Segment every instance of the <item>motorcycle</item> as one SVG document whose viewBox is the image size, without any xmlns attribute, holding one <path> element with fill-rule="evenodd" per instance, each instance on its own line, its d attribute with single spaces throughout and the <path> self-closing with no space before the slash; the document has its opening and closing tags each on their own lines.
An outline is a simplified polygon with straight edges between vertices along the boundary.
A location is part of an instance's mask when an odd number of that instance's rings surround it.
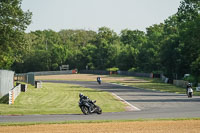
<svg viewBox="0 0 200 133">
<path fill-rule="evenodd" d="M 100 86 L 101 83 L 101 78 L 99 77 L 97 77 L 97 81 Z"/>
<path fill-rule="evenodd" d="M 93 113 L 102 114 L 102 109 L 94 103 L 96 103 L 96 101 L 82 100 L 79 101 L 79 106 L 81 110 L 83 113 L 83 114 L 88 115 Z"/>
<path fill-rule="evenodd" d="M 190 86 L 188 89 L 187 96 L 188 94 L 188 98 L 192 98 L 193 94 L 193 90 Z"/>
</svg>

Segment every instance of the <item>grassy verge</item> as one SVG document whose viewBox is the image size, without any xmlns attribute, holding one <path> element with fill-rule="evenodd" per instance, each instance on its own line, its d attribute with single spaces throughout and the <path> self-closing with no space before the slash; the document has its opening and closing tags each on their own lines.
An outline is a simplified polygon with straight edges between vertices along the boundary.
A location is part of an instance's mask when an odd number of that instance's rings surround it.
<svg viewBox="0 0 200 133">
<path fill-rule="evenodd" d="M 91 99 L 97 101 L 96 105 L 98 105 L 102 108 L 103 112 L 118 112 L 125 111 L 125 105 L 114 98 L 110 93 L 82 87 L 81 86 L 65 84 L 45 83 L 43 83 L 43 88 L 37 89 L 30 85 L 28 85 L 28 91 L 26 92 L 22 92 L 17 98 L 14 104 L 15 105 L 9 105 L 4 103 L 0 103 L 0 115 L 22 115 L 27 114 L 25 115 L 34 114 L 80 114 L 81 112 L 78 105 L 79 95 L 80 92 L 87 96 Z"/>
<path fill-rule="evenodd" d="M 141 77 L 125 76 L 121 75 L 117 75 L 113 74 L 114 75 L 101 75 L 100 76 L 102 78 L 102 82 L 108 82 L 122 84 L 134 87 L 147 89 L 159 91 L 164 92 L 168 92 L 181 94 L 185 94 L 186 88 L 178 87 L 174 85 L 170 84 L 164 83 L 159 79 L 147 78 Z M 99 75 L 89 74 L 76 74 L 72 75 L 65 75 L 53 76 L 55 75 L 49 76 L 39 76 L 36 78 L 40 79 L 41 77 L 43 81 L 45 79 L 47 80 L 51 79 L 58 80 L 68 80 L 87 81 L 96 81 L 96 77 Z M 200 96 L 200 92 L 196 92 L 196 90 L 193 86 L 194 95 L 199 96 Z"/>
<path fill-rule="evenodd" d="M 160 79 L 144 78 L 139 78 L 135 77 L 135 79 L 141 80 L 145 80 L 142 82 L 128 82 L 124 81 L 120 82 L 114 82 L 116 83 L 130 86 L 139 88 L 148 89 L 156 91 L 167 92 L 181 94 L 185 94 L 186 92 L 186 88 L 176 86 L 171 84 L 163 83 Z M 194 95 L 199 96 L 200 96 L 200 92 L 196 92 L 195 88 L 193 88 L 194 94 Z"/>
<path fill-rule="evenodd" d="M 136 122 L 138 121 L 145 122 L 149 121 L 147 122 L 156 121 L 182 121 L 187 120 L 185 121 L 190 120 L 198 120 L 199 122 L 200 118 L 170 118 L 172 119 L 168 118 L 170 119 L 142 119 L 126 120 L 84 120 L 68 121 L 52 122 L 24 122 L 8 123 L 0 123 L 0 126 L 24 126 L 33 125 L 48 124 L 72 124 L 87 123 L 104 123 L 119 122 Z"/>
</svg>

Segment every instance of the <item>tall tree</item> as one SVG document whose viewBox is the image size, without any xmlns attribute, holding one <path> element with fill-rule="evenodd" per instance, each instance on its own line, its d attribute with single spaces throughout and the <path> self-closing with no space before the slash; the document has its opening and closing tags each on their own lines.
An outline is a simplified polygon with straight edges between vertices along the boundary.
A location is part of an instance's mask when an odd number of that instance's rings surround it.
<svg viewBox="0 0 200 133">
<path fill-rule="evenodd" d="M 156 71 L 161 71 L 160 56 L 160 50 L 162 42 L 163 37 L 163 33 L 164 23 L 163 25 L 162 23 L 158 25 L 156 24 L 147 28 L 146 27 L 147 31 L 146 36 L 147 40 L 144 44 L 140 51 L 138 59 L 139 63 L 139 67 L 141 71 L 149 72 Z"/>
<path fill-rule="evenodd" d="M 180 39 L 181 47 L 181 70 L 182 74 L 187 73 L 192 73 L 197 76 L 196 74 L 197 74 L 199 70 L 193 68 L 198 68 L 194 65 L 196 64 L 198 66 L 196 63 L 200 57 L 200 29 L 200 1 L 198 0 L 183 0 L 181 3 L 181 4 L 176 15 L 177 15 L 178 20 L 179 24 Z M 196 72 L 194 71 L 195 69 L 196 71 Z"/>
<path fill-rule="evenodd" d="M 30 23 L 31 21 L 31 12 L 27 11 L 28 12 L 24 12 L 21 8 L 21 0 L 1 0 L 0 3 L 0 68 L 3 69 L 10 69 L 10 68 L 14 61 L 18 61 L 21 54 L 21 49 L 24 49 L 25 42 L 24 39 L 24 31 Z"/>
<path fill-rule="evenodd" d="M 115 32 L 110 29 L 106 27 L 101 27 L 98 32 L 96 41 L 94 42 L 97 48 L 96 54 L 97 54 L 96 58 L 96 62 L 95 62 L 97 70 L 98 69 L 104 69 L 112 67 L 115 65 L 115 60 L 117 53 L 117 47 L 115 47 L 119 42 L 119 38 Z"/>
<path fill-rule="evenodd" d="M 177 17 L 174 15 L 165 20 L 164 29 L 163 38 L 160 51 L 160 55 L 162 67 L 162 70 L 166 76 L 170 77 L 171 78 L 175 78 L 174 76 L 178 75 L 179 77 L 180 73 L 180 65 L 181 61 L 180 59 L 181 53 L 180 55 L 181 50 L 180 45 L 180 39 L 178 26 Z"/>
<path fill-rule="evenodd" d="M 140 53 L 143 46 L 146 42 L 147 41 L 145 33 L 142 31 L 136 30 L 132 30 L 124 29 L 126 30 L 122 30 L 120 36 L 121 34 L 120 39 L 122 43 L 121 50 L 121 52 L 118 57 L 118 65 L 121 70 L 128 70 L 132 68 L 137 68 L 143 64 L 145 62 L 142 62 L 139 58 Z M 144 56 L 143 54 L 142 56 Z"/>
</svg>

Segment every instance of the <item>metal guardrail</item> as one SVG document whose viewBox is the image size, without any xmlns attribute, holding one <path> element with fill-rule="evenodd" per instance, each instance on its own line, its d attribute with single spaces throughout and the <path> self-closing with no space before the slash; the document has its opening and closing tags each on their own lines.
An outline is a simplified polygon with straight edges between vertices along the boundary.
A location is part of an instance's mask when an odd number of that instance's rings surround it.
<svg viewBox="0 0 200 133">
<path fill-rule="evenodd" d="M 141 73 L 135 72 L 121 71 L 117 71 L 117 74 L 122 75 L 132 76 L 145 77 L 151 77 L 152 79 L 152 73 Z M 108 75 L 111 73 L 109 71 L 101 70 L 81 70 L 78 72 L 86 74 L 95 74 L 104 75 Z"/>
<path fill-rule="evenodd" d="M 47 71 L 35 72 L 31 72 L 34 73 L 35 76 L 50 75 L 56 75 L 69 74 L 73 74 L 74 72 L 74 70 L 68 70 L 64 71 Z"/>
</svg>

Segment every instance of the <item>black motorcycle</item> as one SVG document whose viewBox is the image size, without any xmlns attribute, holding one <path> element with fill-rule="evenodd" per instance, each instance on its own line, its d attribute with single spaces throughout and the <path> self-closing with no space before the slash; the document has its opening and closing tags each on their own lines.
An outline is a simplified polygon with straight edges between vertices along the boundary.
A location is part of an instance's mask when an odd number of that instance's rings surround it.
<svg viewBox="0 0 200 133">
<path fill-rule="evenodd" d="M 192 98 L 193 94 L 193 90 L 191 86 L 190 88 L 189 86 L 187 94 L 188 96 L 188 98 Z"/>
<path fill-rule="evenodd" d="M 100 86 L 101 83 L 101 78 L 99 77 L 97 77 L 97 81 Z"/>
<path fill-rule="evenodd" d="M 95 103 L 96 101 L 85 100 L 83 99 L 79 101 L 79 106 L 81 110 L 83 113 L 84 114 L 86 115 L 94 113 L 101 114 L 102 114 L 102 110 L 99 106 L 95 105 Z"/>
</svg>

